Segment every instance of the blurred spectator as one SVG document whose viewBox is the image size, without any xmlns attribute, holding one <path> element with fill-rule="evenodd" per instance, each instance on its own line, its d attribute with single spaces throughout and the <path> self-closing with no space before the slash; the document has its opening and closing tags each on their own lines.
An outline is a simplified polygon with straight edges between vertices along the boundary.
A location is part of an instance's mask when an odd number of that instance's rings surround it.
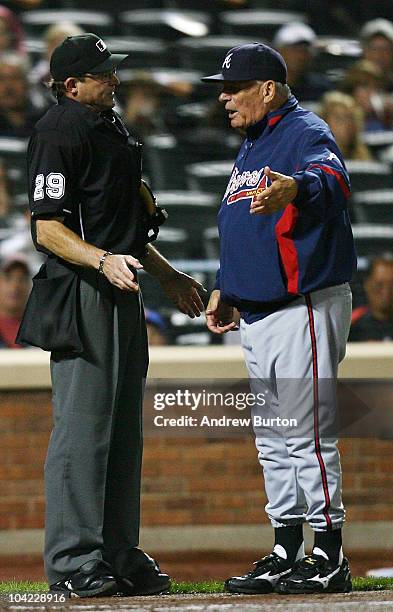
<svg viewBox="0 0 393 612">
<path fill-rule="evenodd" d="M 360 34 L 363 45 L 363 54 L 364 58 L 376 66 L 384 76 L 386 84 L 385 86 L 388 91 L 393 91 L 393 23 L 386 19 L 378 18 L 366 23 L 362 29 Z"/>
<path fill-rule="evenodd" d="M 325 93 L 321 101 L 320 110 L 319 114 L 328 124 L 345 159 L 362 160 L 371 160 L 372 156 L 368 148 L 362 140 L 362 135 L 364 128 L 364 118 L 362 110 L 351 96 L 337 91 Z"/>
<path fill-rule="evenodd" d="M 0 54 L 9 51 L 21 53 L 25 53 L 25 46 L 24 42 L 25 36 L 21 25 L 18 19 L 12 11 L 5 7 L 0 5 Z"/>
<path fill-rule="evenodd" d="M 357 342 L 362 341 L 376 341 L 393 340 L 393 256 L 385 256 L 377 257 L 371 264 L 368 275 L 364 283 L 364 287 L 368 304 L 354 309 L 352 316 L 352 324 L 349 337 L 349 341 Z"/>
<path fill-rule="evenodd" d="M 24 213 L 8 217 L 8 227 L 12 227 L 13 230 L 11 235 L 0 240 L 0 261 L 11 258 L 15 252 L 24 256 L 29 263 L 29 267 L 32 273 L 36 273 L 44 261 L 45 256 L 34 248 L 31 238 L 31 214 L 28 208 Z"/>
<path fill-rule="evenodd" d="M 29 137 L 33 128 L 41 113 L 37 109 L 31 101 L 30 96 L 28 80 L 28 72 L 29 66 L 27 60 L 19 55 L 7 53 L 0 56 L 0 136 L 7 136 L 25 138 Z"/>
<path fill-rule="evenodd" d="M 6 167 L 3 161 L 0 158 L 0 220 L 6 219 L 9 213 L 10 209 L 10 197 Z"/>
<path fill-rule="evenodd" d="M 382 72 L 378 67 L 367 60 L 359 60 L 352 65 L 347 72 L 341 84 L 340 89 L 352 96 L 356 102 L 363 110 L 365 119 L 365 131 L 376 131 L 391 130 L 393 121 L 393 100 L 392 96 L 384 91 L 385 83 L 384 77 Z"/>
<path fill-rule="evenodd" d="M 194 89 L 194 84 L 188 80 L 182 75 L 170 70 L 161 69 L 151 73 L 144 71 L 135 71 L 132 78 L 125 79 L 120 76 L 123 81 L 120 91 L 121 104 L 124 109 L 123 114 L 127 126 L 133 134 L 143 141 L 145 137 L 154 134 L 177 130 L 182 127 L 177 114 L 177 108 L 190 100 Z"/>
<path fill-rule="evenodd" d="M 15 344 L 15 339 L 24 311 L 31 286 L 31 279 L 29 267 L 26 259 L 18 254 L 0 263 L 0 348 L 21 348 L 20 345 Z"/>
<path fill-rule="evenodd" d="M 39 102 L 41 107 L 45 107 L 55 101 L 45 83 L 50 81 L 49 60 L 53 51 L 63 40 L 69 36 L 82 35 L 84 31 L 76 24 L 69 22 L 54 23 L 46 29 L 43 36 L 45 47 L 43 56 L 33 68 L 31 72 L 31 83 L 37 87 L 37 92 L 41 98 Z"/>
<path fill-rule="evenodd" d="M 125 86 L 126 88 L 123 116 L 125 123 L 132 133 L 138 137 L 143 141 L 145 137 L 155 133 L 163 132 L 167 131 L 164 119 L 161 112 L 163 105 L 163 88 L 150 77 L 142 75 Z"/>
<path fill-rule="evenodd" d="M 309 26 L 303 23 L 291 23 L 283 26 L 279 29 L 273 41 L 273 45 L 282 55 L 286 62 L 288 70 L 288 83 L 293 93 L 299 101 L 317 101 L 326 92 L 332 89 L 332 83 L 324 75 L 312 71 L 311 66 L 313 55 L 315 51 L 314 46 L 316 39 L 316 34 Z"/>
<path fill-rule="evenodd" d="M 10 7 L 17 12 L 26 10 L 31 9 L 47 7 L 47 3 L 46 0 L 3 0 L 2 4 L 4 4 Z"/>
<path fill-rule="evenodd" d="M 168 344 L 168 340 L 166 332 L 166 326 L 164 320 L 158 312 L 149 309 L 145 309 L 145 314 L 149 346 L 162 346 Z"/>
</svg>

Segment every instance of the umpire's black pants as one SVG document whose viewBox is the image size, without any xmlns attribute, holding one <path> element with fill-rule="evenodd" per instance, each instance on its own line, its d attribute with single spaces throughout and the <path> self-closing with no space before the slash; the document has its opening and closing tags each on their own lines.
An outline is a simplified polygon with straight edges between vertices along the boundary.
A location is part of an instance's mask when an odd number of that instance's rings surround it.
<svg viewBox="0 0 393 612">
<path fill-rule="evenodd" d="M 141 297 L 137 294 L 119 290 L 110 284 L 105 277 L 92 270 L 83 269 L 80 290 L 80 321 L 84 352 L 76 356 L 58 352 L 51 355 L 51 371 L 53 390 L 54 428 L 51 435 L 45 467 L 46 511 L 45 546 L 45 568 L 50 585 L 78 569 L 82 564 L 94 559 L 106 559 L 116 565 L 116 557 L 138 544 L 140 512 L 140 478 L 142 451 L 142 397 L 148 362 L 146 330 Z"/>
</svg>

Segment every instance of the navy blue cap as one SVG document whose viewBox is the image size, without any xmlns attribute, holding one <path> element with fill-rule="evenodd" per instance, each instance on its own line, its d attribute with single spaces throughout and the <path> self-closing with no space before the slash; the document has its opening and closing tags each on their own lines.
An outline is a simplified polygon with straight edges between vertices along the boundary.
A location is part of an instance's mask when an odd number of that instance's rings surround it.
<svg viewBox="0 0 393 612">
<path fill-rule="evenodd" d="M 87 73 L 95 74 L 112 70 L 129 56 L 122 54 L 111 54 L 103 40 L 93 33 L 88 33 L 80 35 L 67 37 L 59 46 L 54 49 L 50 61 L 50 72 L 54 80 L 59 81 L 64 80 L 69 77 L 74 77 L 81 76 Z"/>
<path fill-rule="evenodd" d="M 287 68 L 283 57 L 274 49 L 264 44 L 255 42 L 250 44 L 241 45 L 233 48 L 228 51 L 222 65 L 220 73 L 210 76 L 204 77 L 200 80 L 206 82 L 238 81 L 259 80 L 263 81 L 271 80 L 283 83 L 287 83 Z"/>
</svg>

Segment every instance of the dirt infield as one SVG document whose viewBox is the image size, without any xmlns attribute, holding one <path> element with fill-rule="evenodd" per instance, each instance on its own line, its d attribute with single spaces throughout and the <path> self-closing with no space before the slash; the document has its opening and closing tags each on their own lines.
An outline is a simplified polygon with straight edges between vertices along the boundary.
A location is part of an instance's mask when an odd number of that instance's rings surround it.
<svg viewBox="0 0 393 612">
<path fill-rule="evenodd" d="M 192 581 L 224 580 L 229 576 L 244 573 L 250 569 L 253 561 L 268 553 L 268 551 L 240 552 L 194 552 L 162 553 L 148 550 L 148 552 L 158 560 L 162 569 L 178 581 Z M 0 581 L 18 580 L 45 581 L 43 562 L 41 557 L 27 555 L 22 557 L 16 556 L 0 556 Z M 393 554 L 389 551 L 380 551 L 354 552 L 346 551 L 350 563 L 352 575 L 357 576 L 365 576 L 367 571 L 373 568 L 393 566 Z"/>
<path fill-rule="evenodd" d="M 283 596 L 279 595 L 247 596 L 221 594 L 207 595 L 166 595 L 150 597 L 121 598 L 115 597 L 108 599 L 72 599 L 64 604 L 44 604 L 10 603 L 5 600 L 0 604 L 0 610 L 46 610 L 86 612 L 112 610 L 151 612 L 167 612 L 181 610 L 189 612 L 252 612 L 256 611 L 267 612 L 271 610 L 297 612 L 304 611 L 331 612 L 332 608 L 341 612 L 358 609 L 367 612 L 377 608 L 384 610 L 393 610 L 393 591 L 388 591 L 359 593 L 303 596 Z"/>
</svg>

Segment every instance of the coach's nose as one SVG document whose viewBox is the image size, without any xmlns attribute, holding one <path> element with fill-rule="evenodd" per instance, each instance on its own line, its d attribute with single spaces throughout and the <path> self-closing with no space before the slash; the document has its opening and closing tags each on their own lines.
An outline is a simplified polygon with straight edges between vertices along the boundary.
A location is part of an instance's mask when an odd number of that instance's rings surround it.
<svg viewBox="0 0 393 612">
<path fill-rule="evenodd" d="M 222 91 L 219 96 L 218 99 L 220 102 L 224 104 L 231 99 L 231 96 L 227 93 L 224 91 Z"/>
</svg>

